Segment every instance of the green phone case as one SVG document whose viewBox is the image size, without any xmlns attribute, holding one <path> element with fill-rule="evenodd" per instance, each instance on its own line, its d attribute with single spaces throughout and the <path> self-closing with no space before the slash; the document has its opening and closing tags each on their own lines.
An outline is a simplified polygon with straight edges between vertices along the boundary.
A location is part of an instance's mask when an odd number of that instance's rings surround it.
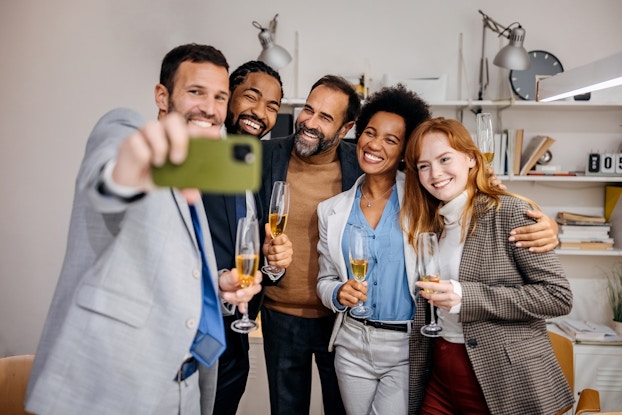
<svg viewBox="0 0 622 415">
<path fill-rule="evenodd" d="M 196 188 L 204 192 L 230 194 L 242 193 L 246 190 L 257 191 L 260 185 L 261 167 L 261 142 L 256 138 L 251 136 L 229 135 L 226 139 L 220 140 L 197 138 L 190 139 L 188 156 L 185 162 L 179 165 L 175 165 L 167 161 L 162 167 L 153 167 L 152 172 L 153 181 L 156 185 L 166 187 L 187 188 Z"/>
</svg>

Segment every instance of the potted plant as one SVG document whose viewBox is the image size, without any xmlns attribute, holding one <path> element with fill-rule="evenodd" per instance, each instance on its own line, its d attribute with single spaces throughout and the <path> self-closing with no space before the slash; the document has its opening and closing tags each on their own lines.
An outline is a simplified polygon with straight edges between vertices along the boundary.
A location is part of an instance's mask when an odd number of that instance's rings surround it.
<svg viewBox="0 0 622 415">
<path fill-rule="evenodd" d="M 613 267 L 607 276 L 607 292 L 609 303 L 612 309 L 615 331 L 622 336 L 622 264 L 619 264 Z"/>
</svg>

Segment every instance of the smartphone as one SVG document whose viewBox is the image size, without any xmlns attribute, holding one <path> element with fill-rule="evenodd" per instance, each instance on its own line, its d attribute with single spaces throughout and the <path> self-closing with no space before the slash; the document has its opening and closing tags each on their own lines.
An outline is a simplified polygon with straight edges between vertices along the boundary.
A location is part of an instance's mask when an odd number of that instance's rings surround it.
<svg viewBox="0 0 622 415">
<path fill-rule="evenodd" d="M 239 194 L 246 190 L 257 191 L 260 185 L 261 169 L 261 143 L 256 137 L 239 135 L 228 135 L 226 139 L 220 139 L 190 138 L 187 158 L 182 164 L 176 165 L 168 161 L 162 166 L 152 168 L 152 177 L 155 184 L 162 187 L 195 188 L 208 193 Z"/>
</svg>

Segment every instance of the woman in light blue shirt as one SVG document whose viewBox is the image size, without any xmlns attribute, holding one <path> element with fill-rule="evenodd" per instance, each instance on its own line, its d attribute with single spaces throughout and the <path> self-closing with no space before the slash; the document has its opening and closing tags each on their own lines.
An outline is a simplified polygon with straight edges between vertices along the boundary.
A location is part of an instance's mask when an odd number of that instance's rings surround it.
<svg viewBox="0 0 622 415">
<path fill-rule="evenodd" d="M 415 94 L 400 86 L 383 89 L 370 97 L 356 122 L 357 154 L 359 164 L 364 173 L 351 189 L 319 204 L 318 209 L 320 239 L 318 245 L 320 271 L 318 279 L 317 292 L 324 305 L 338 313 L 328 349 L 335 350 L 335 367 L 344 404 L 348 414 L 389 413 L 407 413 L 408 395 L 408 347 L 409 327 L 415 312 L 413 296 L 416 277 L 414 251 L 406 240 L 399 223 L 399 211 L 403 193 L 404 175 L 398 170 L 408 137 L 417 125 L 430 117 L 428 105 Z M 365 283 L 355 282 L 348 261 L 348 234 L 350 226 L 361 226 L 366 230 L 371 254 Z M 366 301 L 366 306 L 372 308 L 372 315 L 367 319 L 353 319 L 346 311 L 360 301 Z"/>
</svg>

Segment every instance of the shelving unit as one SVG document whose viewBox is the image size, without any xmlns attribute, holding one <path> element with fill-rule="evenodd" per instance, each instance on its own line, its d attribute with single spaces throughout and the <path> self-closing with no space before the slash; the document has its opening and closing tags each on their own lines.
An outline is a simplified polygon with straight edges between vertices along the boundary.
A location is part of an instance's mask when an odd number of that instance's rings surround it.
<svg viewBox="0 0 622 415">
<path fill-rule="evenodd" d="M 557 139 L 551 150 L 554 155 L 554 164 L 562 163 L 564 170 L 584 171 L 588 153 L 592 151 L 606 151 L 617 150 L 622 144 L 622 103 L 601 103 L 586 101 L 561 101 L 545 103 L 507 99 L 496 101 L 450 101 L 429 103 L 434 116 L 458 118 L 469 128 L 474 129 L 475 115 L 471 110 L 481 107 L 483 111 L 496 113 L 496 130 L 524 128 L 526 141 L 536 134 L 548 134 Z M 588 214 L 603 214 L 605 185 L 622 183 L 622 176 L 520 176 L 510 175 L 499 177 L 512 192 L 526 196 L 537 202 L 548 216 L 554 217 L 558 211 L 565 210 Z M 605 272 L 620 261 L 622 248 L 607 251 L 556 250 L 569 279 L 574 296 L 571 318 L 591 320 L 608 325 L 612 317 L 605 295 L 606 285 Z M 603 365 L 609 372 L 622 373 L 622 346 L 592 346 L 576 345 L 575 350 L 576 372 L 576 389 L 589 387 L 602 390 L 610 388 L 601 395 L 601 404 L 603 411 L 619 410 L 621 385 L 617 384 L 613 386 L 602 381 L 602 370 L 595 371 L 582 363 L 591 360 L 586 354 L 602 356 Z M 283 99 L 282 112 L 288 112 L 305 104 L 305 98 Z M 618 241 L 617 246 L 622 247 L 622 241 Z"/>
<path fill-rule="evenodd" d="M 498 123 L 505 129 L 524 128 L 526 141 L 534 135 L 543 133 L 558 139 L 551 149 L 555 161 L 559 161 L 563 170 L 584 171 L 588 153 L 595 150 L 616 152 L 622 143 L 622 104 L 579 102 L 561 102 L 543 103 L 520 101 L 474 103 L 452 107 L 444 104 L 432 107 L 433 111 L 457 111 L 456 116 L 466 116 L 466 109 L 479 105 L 486 111 L 496 112 Z M 554 216 L 558 211 L 565 210 L 588 214 L 603 214 L 605 185 L 622 183 L 622 176 L 511 176 L 501 177 L 511 191 L 528 197 L 536 201 L 549 216 Z M 622 241 L 616 241 L 616 249 L 604 251 L 570 250 L 556 250 L 573 290 L 573 307 L 570 318 L 590 320 L 609 325 L 611 317 L 606 295 L 606 272 L 622 259 Z M 575 357 L 575 392 L 587 387 L 600 390 L 602 411 L 620 410 L 622 386 L 617 376 L 622 372 L 622 346 L 576 345 L 574 349 Z"/>
</svg>

